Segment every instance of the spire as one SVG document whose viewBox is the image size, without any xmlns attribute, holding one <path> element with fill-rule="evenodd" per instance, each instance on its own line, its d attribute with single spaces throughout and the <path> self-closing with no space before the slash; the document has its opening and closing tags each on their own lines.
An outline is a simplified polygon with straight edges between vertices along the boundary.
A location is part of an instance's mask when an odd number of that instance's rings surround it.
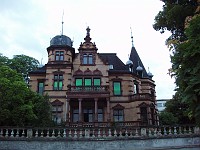
<svg viewBox="0 0 200 150">
<path fill-rule="evenodd" d="M 133 48 L 134 46 L 133 41 L 132 28 L 130 26 L 131 33 L 131 37 L 132 41 L 131 39 L 132 45 Z"/>
<path fill-rule="evenodd" d="M 63 19 L 64 15 L 64 11 L 63 9 L 62 19 L 62 23 L 61 21 L 62 25 L 62 28 L 61 35 L 63 35 L 63 26 L 64 22 Z"/>
</svg>

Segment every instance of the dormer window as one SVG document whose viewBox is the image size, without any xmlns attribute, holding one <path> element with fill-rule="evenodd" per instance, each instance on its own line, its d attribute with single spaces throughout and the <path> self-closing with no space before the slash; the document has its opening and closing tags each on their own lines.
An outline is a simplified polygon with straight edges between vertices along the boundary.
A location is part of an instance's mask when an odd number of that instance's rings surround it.
<svg viewBox="0 0 200 150">
<path fill-rule="evenodd" d="M 64 61 L 64 51 L 56 51 L 55 57 L 55 61 Z"/>
<path fill-rule="evenodd" d="M 91 54 L 84 54 L 83 57 L 83 64 L 93 64 L 93 55 Z"/>
</svg>

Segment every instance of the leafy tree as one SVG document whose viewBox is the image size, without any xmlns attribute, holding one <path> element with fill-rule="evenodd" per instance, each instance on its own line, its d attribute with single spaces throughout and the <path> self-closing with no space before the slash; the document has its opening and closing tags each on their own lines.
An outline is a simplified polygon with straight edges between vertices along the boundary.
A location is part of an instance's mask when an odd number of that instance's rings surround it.
<svg viewBox="0 0 200 150">
<path fill-rule="evenodd" d="M 0 65 L 9 65 L 10 61 L 8 57 L 4 56 L 2 56 L 4 55 L 0 53 Z"/>
<path fill-rule="evenodd" d="M 177 39 L 181 41 L 185 40 L 186 38 L 185 34 L 184 33 L 185 24 L 185 20 L 187 16 L 193 16 L 197 7 L 197 0 L 163 0 L 164 4 L 163 6 L 163 10 L 159 12 L 155 18 L 155 22 L 153 26 L 156 31 L 161 31 L 159 32 L 163 33 L 167 30 L 171 32 L 171 35 L 168 40 L 173 39 Z"/>
<path fill-rule="evenodd" d="M 162 33 L 167 30 L 171 32 L 171 35 L 167 41 L 167 43 L 172 51 L 171 60 L 172 63 L 171 74 L 176 79 L 177 91 L 176 95 L 179 95 L 178 99 L 181 99 L 180 103 L 188 105 L 187 115 L 191 117 L 195 117 L 196 123 L 200 125 L 200 80 L 199 82 L 200 76 L 200 55 L 199 57 L 200 49 L 200 23 L 198 15 L 199 11 L 199 6 L 196 4 L 200 3 L 200 0 L 163 0 L 164 4 L 163 6 L 163 10 L 159 12 L 155 19 L 155 24 L 153 25 L 154 29 Z M 185 21 L 189 19 L 194 18 L 188 23 Z"/>
<path fill-rule="evenodd" d="M 176 83 L 178 86 L 177 90 L 180 95 L 183 102 L 187 102 L 189 104 L 191 112 L 189 113 L 192 115 L 196 118 L 197 123 L 200 124 L 200 58 L 200 16 L 196 16 L 193 20 L 192 19 L 188 27 L 185 31 L 186 37 L 187 35 L 188 40 L 177 45 L 175 50 L 173 56 L 171 56 L 172 64 L 172 70 L 173 74 L 176 78 Z"/>
<path fill-rule="evenodd" d="M 23 79 L 20 73 L 19 75 L 15 70 L 13 70 L 7 66 L 0 66 L 0 125 L 15 126 L 28 126 L 26 125 L 42 126 L 49 125 L 51 122 L 50 104 L 48 102 L 48 97 L 44 97 L 37 94 L 31 91 L 27 86 L 23 80 Z"/>
<path fill-rule="evenodd" d="M 178 118 L 174 116 L 171 112 L 163 111 L 159 114 L 159 120 L 161 125 L 174 125 L 178 123 Z"/>
<path fill-rule="evenodd" d="M 39 61 L 32 57 L 24 55 L 16 55 L 12 58 L 14 59 L 11 59 L 11 64 L 9 65 L 11 68 L 15 70 L 19 73 L 21 73 L 25 75 L 29 72 L 37 69 L 39 64 Z"/>
</svg>

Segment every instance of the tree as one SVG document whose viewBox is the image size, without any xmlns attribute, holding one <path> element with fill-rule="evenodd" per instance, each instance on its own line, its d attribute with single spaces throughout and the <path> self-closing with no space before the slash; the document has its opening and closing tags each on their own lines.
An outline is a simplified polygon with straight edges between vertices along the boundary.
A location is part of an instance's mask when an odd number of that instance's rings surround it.
<svg viewBox="0 0 200 150">
<path fill-rule="evenodd" d="M 10 63 L 10 61 L 8 57 L 4 56 L 2 56 L 4 55 L 0 53 L 0 66 L 3 65 L 9 65 Z"/>
<path fill-rule="evenodd" d="M 42 126 L 49 125 L 50 122 L 51 124 L 51 112 L 50 105 L 48 101 L 48 97 L 44 97 L 37 94 L 31 91 L 27 86 L 23 80 L 22 76 L 14 70 L 13 70 L 7 66 L 0 66 L 0 125 L 15 126 L 28 126 L 26 125 Z"/>
<path fill-rule="evenodd" d="M 193 115 L 196 119 L 197 122 L 200 126 L 200 58 L 200 16 L 197 16 L 193 19 L 192 19 L 188 27 L 185 31 L 186 37 L 187 35 L 188 40 L 177 45 L 175 50 L 173 56 L 171 56 L 172 64 L 172 70 L 173 74 L 176 78 L 176 83 L 178 86 L 177 91 L 181 96 L 182 101 L 188 103 L 190 107 L 190 115 Z"/>
<path fill-rule="evenodd" d="M 174 39 L 178 40 L 183 41 L 187 38 L 186 37 L 184 33 L 185 24 L 185 20 L 187 16 L 193 16 L 197 7 L 197 0 L 163 0 L 164 4 L 163 6 L 163 10 L 159 12 L 155 18 L 155 22 L 153 26 L 153 28 L 157 31 L 161 31 L 159 32 L 163 33 L 167 30 L 171 32 L 171 35 L 168 40 Z"/>
<path fill-rule="evenodd" d="M 11 59 L 11 64 L 9 65 L 10 67 L 11 68 L 15 70 L 19 73 L 26 75 L 29 72 L 37 69 L 39 64 L 39 61 L 32 57 L 24 55 L 16 55 L 12 58 L 14 59 Z"/>
<path fill-rule="evenodd" d="M 177 93 L 176 93 L 179 97 L 181 103 L 188 105 L 187 115 L 191 117 L 195 117 L 196 123 L 200 125 L 200 80 L 199 82 L 200 76 L 200 58 L 199 54 L 200 42 L 199 40 L 200 36 L 200 32 L 199 25 L 200 27 L 199 17 L 196 15 L 199 13 L 198 4 L 200 0 L 163 0 L 164 4 L 163 6 L 163 10 L 159 12 L 155 19 L 155 23 L 153 26 L 155 30 L 163 32 L 167 30 L 171 31 L 171 36 L 168 38 L 167 43 L 172 51 L 171 60 L 172 63 L 171 74 L 176 80 L 177 90 L 176 88 Z M 186 21 L 188 17 L 193 20 L 186 24 Z"/>
<path fill-rule="evenodd" d="M 163 111 L 159 114 L 159 121 L 161 125 L 173 125 L 178 124 L 178 118 L 174 116 L 171 112 Z"/>
</svg>

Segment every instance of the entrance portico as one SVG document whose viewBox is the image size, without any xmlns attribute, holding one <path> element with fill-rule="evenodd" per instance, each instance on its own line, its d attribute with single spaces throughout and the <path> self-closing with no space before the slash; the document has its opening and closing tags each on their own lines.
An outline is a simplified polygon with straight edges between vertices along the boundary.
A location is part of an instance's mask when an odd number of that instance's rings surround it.
<svg viewBox="0 0 200 150">
<path fill-rule="evenodd" d="M 91 122 L 105 122 L 110 121 L 110 102 L 109 98 L 74 98 L 68 99 L 67 97 L 66 102 L 66 122 L 75 122 L 73 123 L 82 122 L 86 122 L 84 123 Z"/>
</svg>

